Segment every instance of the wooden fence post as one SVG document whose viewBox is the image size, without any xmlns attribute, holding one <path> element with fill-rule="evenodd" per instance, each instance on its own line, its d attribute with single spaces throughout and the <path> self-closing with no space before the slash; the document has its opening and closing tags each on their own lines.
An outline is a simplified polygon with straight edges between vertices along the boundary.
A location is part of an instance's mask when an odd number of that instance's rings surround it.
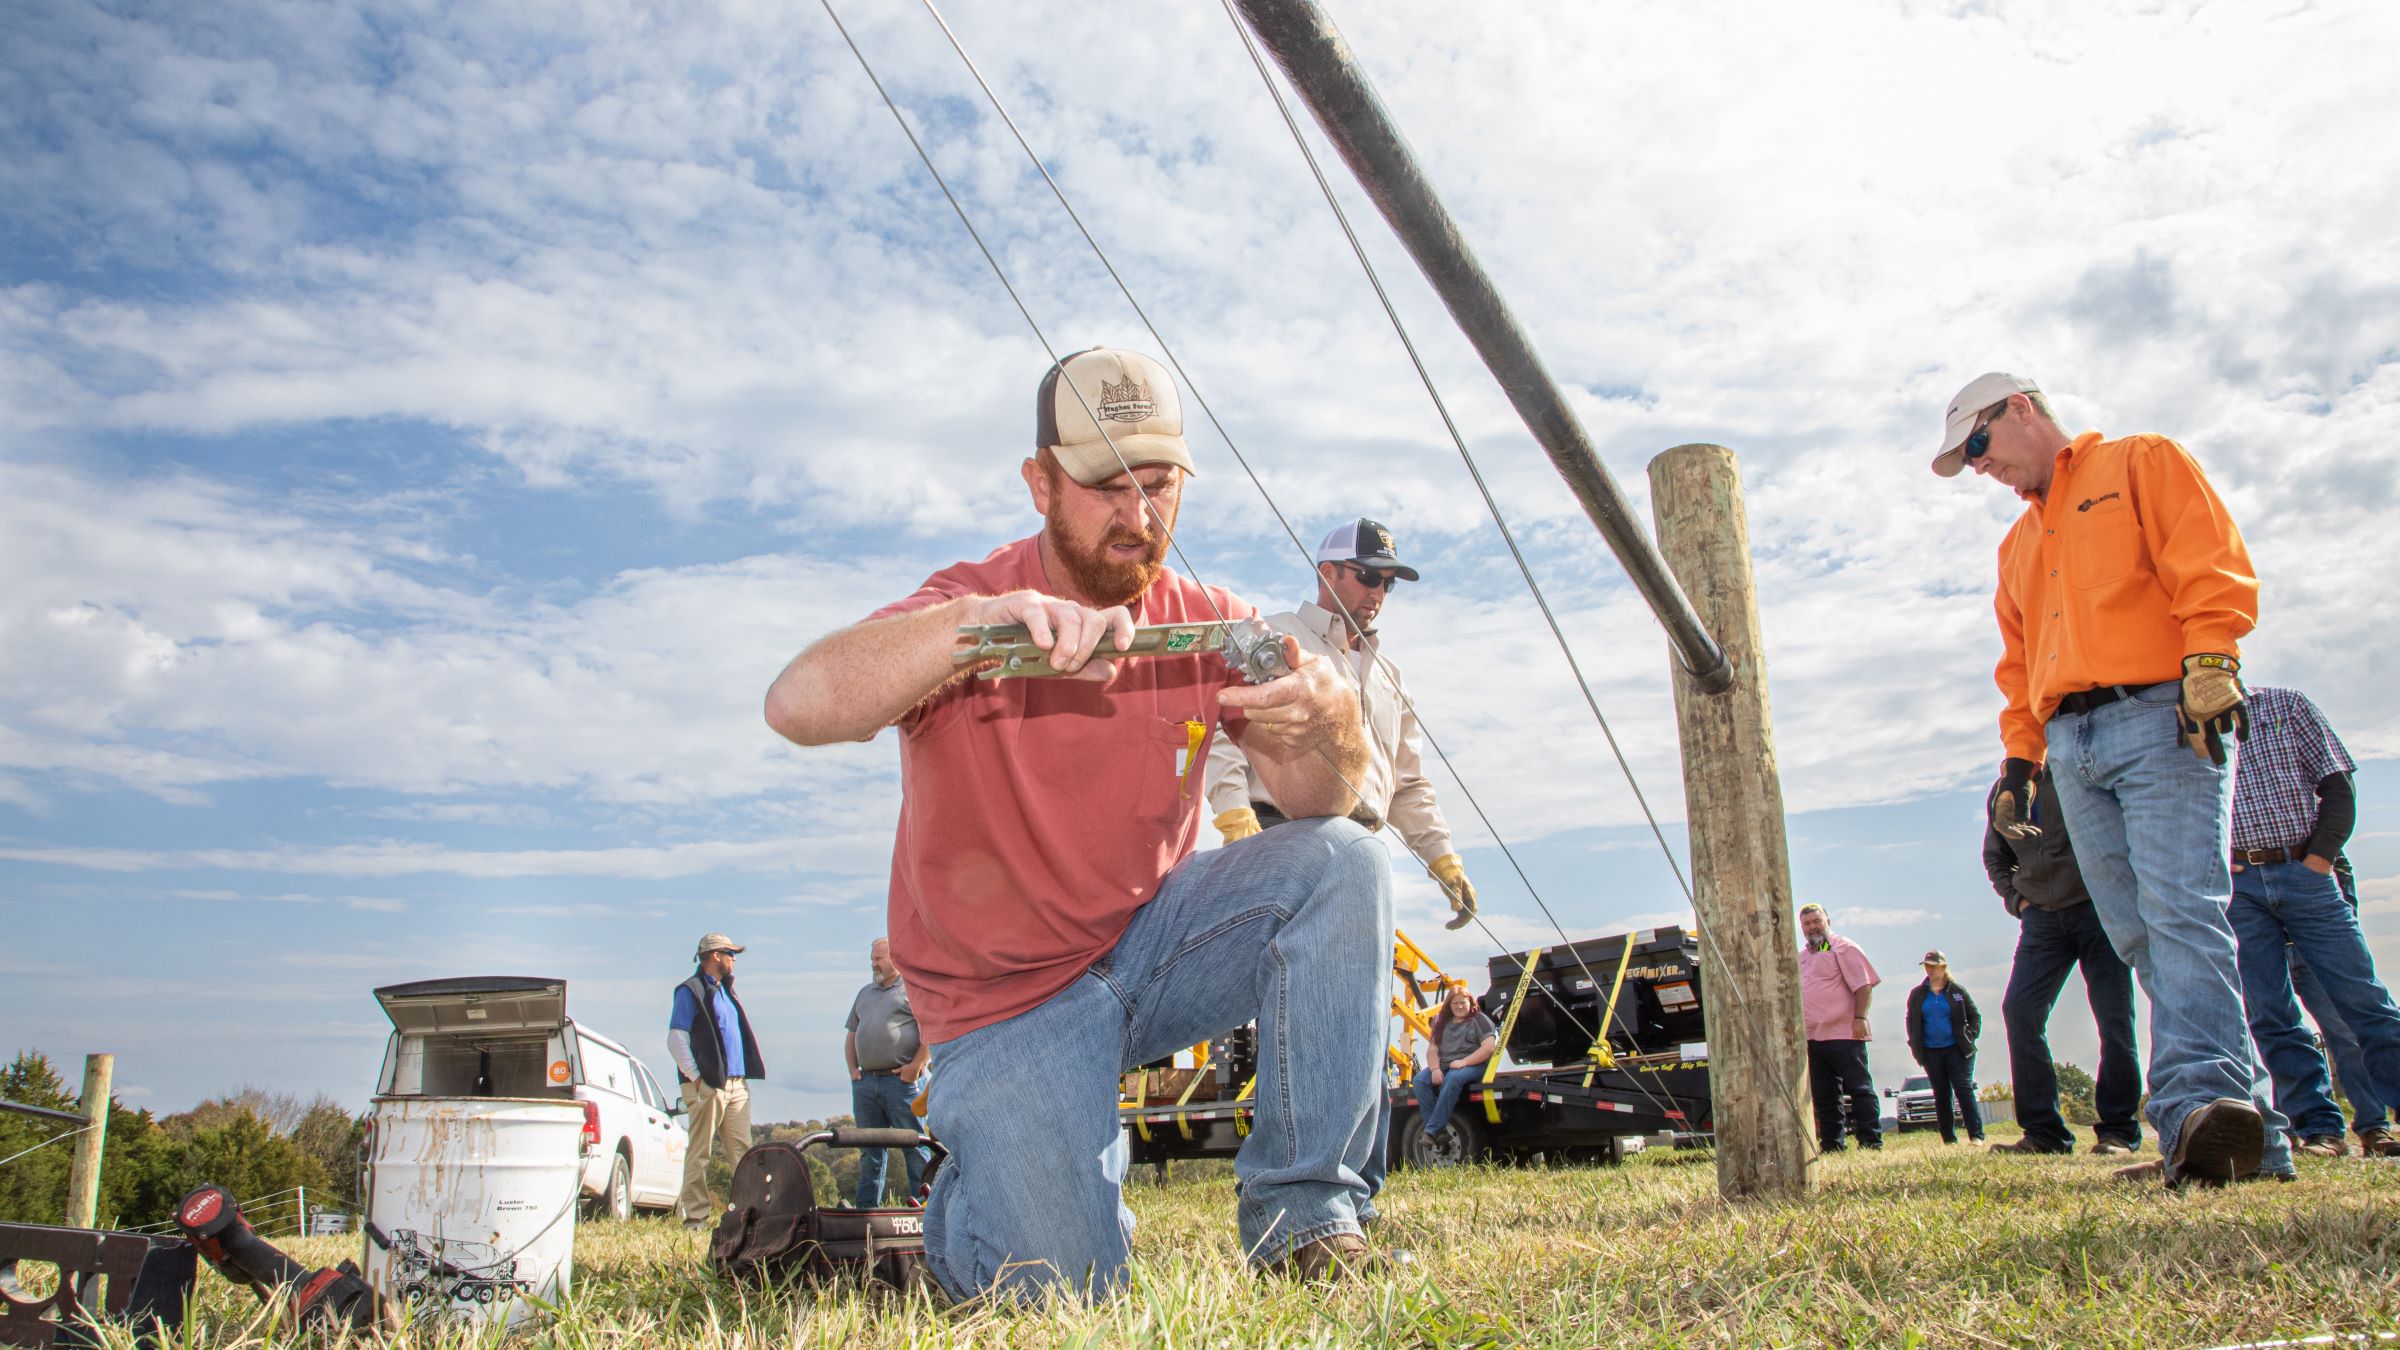
<svg viewBox="0 0 2400 1350">
<path fill-rule="evenodd" d="M 1680 661 L 1671 660 L 1682 752 L 1696 918 L 1701 935 L 1719 1191 L 1727 1199 L 1799 1197 L 1810 1189 L 1812 1154 L 1796 941 L 1783 808 L 1773 746 L 1765 671 L 1738 461 L 1725 447 L 1694 443 L 1667 450 L 1648 465 L 1659 547 L 1708 631 L 1717 638 L 1734 670 L 1734 688 L 1714 696 L 1696 689 Z"/>
<path fill-rule="evenodd" d="M 89 1228 L 95 1225 L 99 1186 L 113 1074 L 113 1054 L 89 1054 L 86 1061 L 81 1100 L 87 1125 L 77 1137 L 70 1178 L 66 1224 L 71 1227 Z"/>
</svg>

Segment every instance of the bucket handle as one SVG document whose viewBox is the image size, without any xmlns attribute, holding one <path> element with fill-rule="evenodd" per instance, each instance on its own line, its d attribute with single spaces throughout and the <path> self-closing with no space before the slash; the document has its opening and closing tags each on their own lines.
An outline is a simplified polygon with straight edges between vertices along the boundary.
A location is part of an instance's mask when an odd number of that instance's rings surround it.
<svg viewBox="0 0 2400 1350">
<path fill-rule="evenodd" d="M 871 1149 L 914 1148 L 932 1144 L 931 1138 L 915 1130 L 901 1127 L 883 1127 L 867 1128 L 841 1124 L 807 1142 L 825 1141 L 835 1148 Z"/>
</svg>

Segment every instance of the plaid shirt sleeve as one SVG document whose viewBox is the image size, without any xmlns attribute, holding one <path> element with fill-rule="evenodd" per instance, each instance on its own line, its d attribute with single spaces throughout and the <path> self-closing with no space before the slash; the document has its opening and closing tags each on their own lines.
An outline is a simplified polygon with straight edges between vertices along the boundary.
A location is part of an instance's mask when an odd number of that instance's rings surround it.
<svg viewBox="0 0 2400 1350">
<path fill-rule="evenodd" d="M 2239 749 L 2231 842 L 2235 849 L 2296 848 L 2314 832 L 2319 809 L 2317 785 L 2324 777 L 2356 770 L 2350 755 L 2313 703 L 2304 695 L 2289 689 L 2263 686 L 2249 691 L 2250 737 Z"/>
</svg>

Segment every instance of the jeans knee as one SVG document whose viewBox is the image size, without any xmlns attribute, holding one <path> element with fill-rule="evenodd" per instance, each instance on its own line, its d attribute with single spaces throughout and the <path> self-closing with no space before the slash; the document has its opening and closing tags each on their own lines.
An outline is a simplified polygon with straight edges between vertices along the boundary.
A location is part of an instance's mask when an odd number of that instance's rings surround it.
<svg viewBox="0 0 2400 1350">
<path fill-rule="evenodd" d="M 1389 853 L 1359 825 L 1341 817 L 1297 822 L 1277 829 L 1276 833 L 1305 830 L 1311 847 L 1293 861 L 1292 879 L 1307 893 L 1302 907 L 1330 904 L 1336 914 L 1353 919 L 1359 932 L 1372 937 L 1379 954 L 1391 928 L 1392 889 Z"/>
</svg>

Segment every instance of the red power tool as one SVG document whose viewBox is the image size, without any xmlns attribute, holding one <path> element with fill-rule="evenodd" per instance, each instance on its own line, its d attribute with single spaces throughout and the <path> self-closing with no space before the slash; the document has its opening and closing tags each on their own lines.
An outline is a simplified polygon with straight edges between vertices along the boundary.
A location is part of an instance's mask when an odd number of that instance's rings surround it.
<svg viewBox="0 0 2400 1350">
<path fill-rule="evenodd" d="M 380 1310 L 377 1298 L 352 1261 L 311 1270 L 260 1237 L 245 1219 L 235 1198 L 222 1187 L 206 1184 L 183 1198 L 176 1211 L 176 1224 L 214 1270 L 231 1282 L 248 1287 L 264 1302 L 288 1306 L 299 1329 L 321 1326 L 369 1330 L 378 1324 Z"/>
</svg>

